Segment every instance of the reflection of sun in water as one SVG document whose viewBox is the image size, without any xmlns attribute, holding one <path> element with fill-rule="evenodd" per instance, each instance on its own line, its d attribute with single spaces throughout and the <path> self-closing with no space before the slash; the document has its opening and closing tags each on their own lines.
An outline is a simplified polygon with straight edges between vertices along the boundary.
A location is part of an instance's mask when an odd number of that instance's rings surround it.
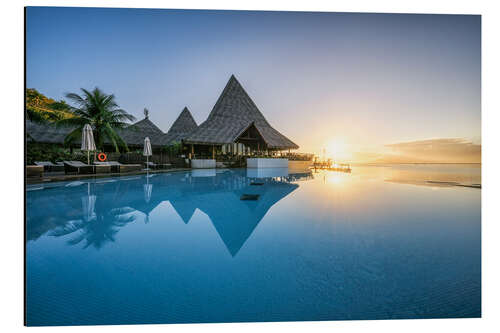
<svg viewBox="0 0 500 333">
<path fill-rule="evenodd" d="M 335 138 L 327 142 L 325 147 L 326 159 L 330 158 L 334 160 L 344 161 L 352 158 L 352 153 L 350 148 L 348 144 L 344 140 L 339 138 Z"/>
<path fill-rule="evenodd" d="M 325 174 L 325 179 L 327 183 L 332 184 L 337 186 L 341 185 L 345 185 L 345 183 L 347 179 L 347 177 L 350 177 L 350 174 L 346 174 L 342 172 L 334 171 L 326 171 Z"/>
<path fill-rule="evenodd" d="M 327 176 L 327 180 L 329 183 L 338 184 L 342 183 L 343 179 L 340 174 L 336 173 L 337 174 L 334 174 Z"/>
</svg>

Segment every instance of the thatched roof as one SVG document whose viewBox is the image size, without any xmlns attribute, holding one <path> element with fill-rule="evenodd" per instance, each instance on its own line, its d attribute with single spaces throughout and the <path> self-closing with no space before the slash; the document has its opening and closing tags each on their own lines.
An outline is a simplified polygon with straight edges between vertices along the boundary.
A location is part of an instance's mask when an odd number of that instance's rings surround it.
<svg viewBox="0 0 500 333">
<path fill-rule="evenodd" d="M 116 131 L 128 146 L 142 146 L 144 143 L 144 139 L 146 136 L 150 138 L 152 146 L 162 146 L 164 143 L 165 134 L 153 123 L 147 118 L 137 122 L 122 130 Z M 57 127 L 52 124 L 39 124 L 26 120 L 26 131 L 29 136 L 29 141 L 33 141 L 41 143 L 50 143 L 63 144 L 65 137 L 74 129 L 70 127 Z M 79 144 L 80 140 L 76 140 L 73 144 Z"/>
<path fill-rule="evenodd" d="M 130 146 L 140 146 L 144 145 L 144 141 L 145 137 L 149 137 L 152 146 L 162 146 L 165 134 L 152 122 L 147 117 L 142 120 L 137 122 L 122 130 L 118 131 L 118 133 L 125 142 Z"/>
<path fill-rule="evenodd" d="M 29 136 L 28 135 L 28 140 L 37 142 L 46 143 L 53 143 L 62 144 L 65 138 L 72 130 L 72 128 L 65 127 L 61 128 L 58 128 L 52 124 L 40 124 L 27 120 L 26 121 L 26 132 Z"/>
<path fill-rule="evenodd" d="M 187 107 L 184 108 L 167 133 L 164 139 L 165 140 L 165 144 L 169 144 L 175 142 L 179 142 L 184 139 L 195 130 L 198 128 L 198 127 L 195 121 Z"/>
<path fill-rule="evenodd" d="M 200 144 L 223 144 L 235 142 L 242 133 L 253 124 L 257 129 L 269 148 L 282 149 L 296 149 L 300 147 L 273 128 L 267 121 L 236 78 L 232 75 L 206 121 L 201 124 L 196 130 L 185 139 L 185 143 Z"/>
</svg>

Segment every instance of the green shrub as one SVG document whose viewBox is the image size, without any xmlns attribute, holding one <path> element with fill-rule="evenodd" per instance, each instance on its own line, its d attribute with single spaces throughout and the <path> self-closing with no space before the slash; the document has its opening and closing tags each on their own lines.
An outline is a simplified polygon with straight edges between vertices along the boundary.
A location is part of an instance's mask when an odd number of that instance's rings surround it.
<svg viewBox="0 0 500 333">
<path fill-rule="evenodd" d="M 171 157 L 175 157 L 181 154 L 181 150 L 182 144 L 179 142 L 174 142 L 170 144 L 170 145 L 162 147 L 162 152 L 166 153 Z"/>
<path fill-rule="evenodd" d="M 82 162 L 87 163 L 87 157 L 86 153 L 79 151 L 74 152 L 70 154 L 70 149 L 54 144 L 48 144 L 32 143 L 28 142 L 27 147 L 27 152 L 26 161 L 27 165 L 33 165 L 35 161 L 50 161 L 54 163 L 65 160 L 77 160 Z M 91 154 L 91 162 L 93 158 L 93 154 Z"/>
</svg>

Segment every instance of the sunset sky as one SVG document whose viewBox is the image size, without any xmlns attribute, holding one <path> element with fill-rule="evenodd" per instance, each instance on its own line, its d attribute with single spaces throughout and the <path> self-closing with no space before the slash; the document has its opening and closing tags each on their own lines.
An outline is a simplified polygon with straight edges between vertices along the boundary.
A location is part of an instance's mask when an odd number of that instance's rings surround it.
<svg viewBox="0 0 500 333">
<path fill-rule="evenodd" d="M 50 98 L 63 99 L 66 92 L 78 92 L 81 87 L 91 89 L 96 86 L 115 95 L 120 106 L 141 120 L 143 107 L 150 109 L 150 119 L 166 132 L 184 106 L 188 106 L 198 124 L 206 119 L 231 74 L 235 75 L 272 126 L 297 143 L 301 152 L 310 152 L 352 162 L 480 162 L 481 151 L 481 17 L 472 15 L 419 15 L 273 12 L 199 11 L 118 9 L 48 8 L 29 7 L 27 11 L 26 53 L 27 57 L 27 87 L 36 89 Z"/>
</svg>

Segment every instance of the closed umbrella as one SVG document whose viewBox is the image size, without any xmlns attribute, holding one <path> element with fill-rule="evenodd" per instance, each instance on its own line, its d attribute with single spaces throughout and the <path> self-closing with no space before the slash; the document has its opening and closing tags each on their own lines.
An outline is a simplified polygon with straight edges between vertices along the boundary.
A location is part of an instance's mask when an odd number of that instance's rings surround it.
<svg viewBox="0 0 500 333">
<path fill-rule="evenodd" d="M 83 151 L 87 151 L 88 163 L 89 165 L 90 163 L 90 151 L 95 151 L 96 149 L 95 143 L 94 141 L 92 129 L 90 125 L 86 124 L 83 129 L 82 134 L 81 150 Z"/>
<path fill-rule="evenodd" d="M 149 137 L 146 137 L 144 140 L 144 146 L 143 155 L 147 157 L 146 171 L 147 170 L 149 170 L 149 156 L 152 156 L 152 152 L 151 145 Z"/>
</svg>

